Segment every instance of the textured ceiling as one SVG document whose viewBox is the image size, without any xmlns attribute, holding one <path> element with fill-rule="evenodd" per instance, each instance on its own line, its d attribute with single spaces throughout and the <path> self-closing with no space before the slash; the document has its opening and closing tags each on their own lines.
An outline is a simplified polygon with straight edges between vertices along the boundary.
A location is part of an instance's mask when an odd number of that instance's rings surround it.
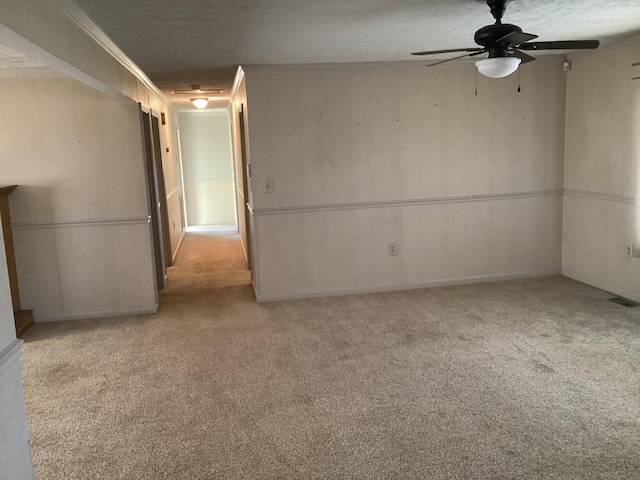
<svg viewBox="0 0 640 480">
<path fill-rule="evenodd" d="M 161 89 L 186 88 L 194 82 L 208 88 L 223 88 L 228 93 L 237 65 L 362 62 L 403 61 L 428 62 L 409 55 L 413 51 L 474 46 L 473 35 L 478 28 L 494 22 L 485 1 L 476 0 L 138 0 L 77 0 L 78 4 Z M 616 38 L 640 33 L 640 0 L 513 0 L 508 6 L 504 22 L 517 24 L 525 31 L 539 35 L 539 41 L 596 38 L 605 44 Z"/>
</svg>

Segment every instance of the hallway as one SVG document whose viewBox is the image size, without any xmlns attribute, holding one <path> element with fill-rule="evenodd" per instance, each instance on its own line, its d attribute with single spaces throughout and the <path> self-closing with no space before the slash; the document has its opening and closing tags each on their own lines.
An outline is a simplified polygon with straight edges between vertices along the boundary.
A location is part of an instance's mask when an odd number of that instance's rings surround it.
<svg viewBox="0 0 640 480">
<path fill-rule="evenodd" d="M 162 296 L 158 315 L 38 324 L 25 335 L 22 369 L 35 472 L 37 480 L 114 479 L 150 480 L 269 479 L 563 479 L 605 478 L 636 479 L 640 466 L 640 413 L 637 362 L 640 357 L 640 311 L 611 303 L 607 293 L 562 277 L 262 304 L 256 303 L 237 235 L 229 232 L 188 233 Z"/>
<path fill-rule="evenodd" d="M 174 265 L 168 269 L 168 287 L 160 292 L 160 302 L 161 308 L 172 295 L 198 292 L 205 289 L 210 290 L 246 285 L 250 285 L 251 279 L 237 231 L 228 227 L 202 227 L 191 230 L 186 234 L 179 251 Z"/>
</svg>

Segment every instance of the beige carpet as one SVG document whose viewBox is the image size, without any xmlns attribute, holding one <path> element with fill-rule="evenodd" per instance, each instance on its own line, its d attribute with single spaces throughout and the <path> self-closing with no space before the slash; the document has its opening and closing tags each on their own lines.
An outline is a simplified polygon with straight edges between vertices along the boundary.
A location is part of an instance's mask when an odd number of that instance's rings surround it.
<svg viewBox="0 0 640 480">
<path fill-rule="evenodd" d="M 640 479 L 640 308 L 627 308 L 609 302 L 607 293 L 561 277 L 256 305 L 236 234 L 190 233 L 169 276 L 169 286 L 162 294 L 159 314 L 37 325 L 26 334 L 22 365 L 35 471 L 40 479 Z"/>
</svg>

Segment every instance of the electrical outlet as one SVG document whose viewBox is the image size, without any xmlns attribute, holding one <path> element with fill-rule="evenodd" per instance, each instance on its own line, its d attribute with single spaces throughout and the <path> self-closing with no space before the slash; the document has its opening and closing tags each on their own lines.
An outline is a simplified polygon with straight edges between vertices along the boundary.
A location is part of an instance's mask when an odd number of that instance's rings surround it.
<svg viewBox="0 0 640 480">
<path fill-rule="evenodd" d="M 389 243 L 388 246 L 388 252 L 389 256 L 397 256 L 398 254 L 398 243 Z"/>
<path fill-rule="evenodd" d="M 626 256 L 629 258 L 633 258 L 633 245 L 627 245 L 626 248 Z"/>
<path fill-rule="evenodd" d="M 265 181 L 264 179 L 264 194 L 273 193 L 275 189 L 274 183 L 274 180 L 270 179 L 266 179 Z"/>
</svg>

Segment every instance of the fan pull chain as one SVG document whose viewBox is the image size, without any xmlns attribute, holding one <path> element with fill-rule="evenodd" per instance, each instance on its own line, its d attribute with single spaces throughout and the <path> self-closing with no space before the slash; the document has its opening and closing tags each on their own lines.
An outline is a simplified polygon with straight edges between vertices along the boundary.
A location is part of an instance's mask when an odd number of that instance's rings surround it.
<svg viewBox="0 0 640 480">
<path fill-rule="evenodd" d="M 478 94 L 478 70 L 479 69 L 475 68 L 475 96 L 479 95 Z"/>
<path fill-rule="evenodd" d="M 521 81 L 520 72 L 520 68 L 518 68 L 518 87 L 517 92 L 519 93 L 521 92 L 521 88 L 520 79 Z"/>
</svg>

